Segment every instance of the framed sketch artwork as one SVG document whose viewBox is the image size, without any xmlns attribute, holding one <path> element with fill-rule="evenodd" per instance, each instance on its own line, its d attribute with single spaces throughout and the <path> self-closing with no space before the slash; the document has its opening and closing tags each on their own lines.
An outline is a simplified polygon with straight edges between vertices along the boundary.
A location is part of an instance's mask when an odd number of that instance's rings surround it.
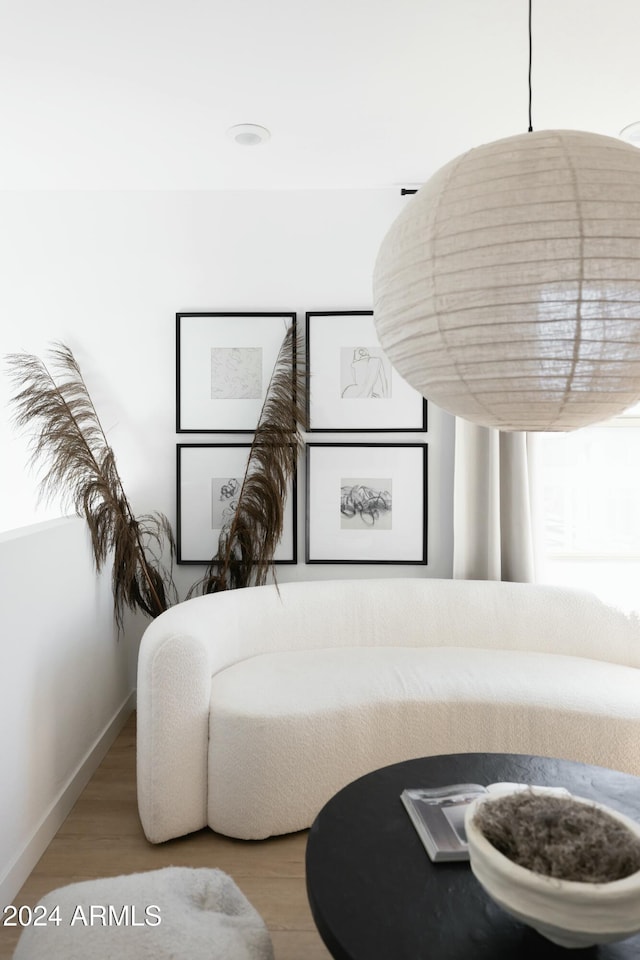
<svg viewBox="0 0 640 960">
<path fill-rule="evenodd" d="M 309 432 L 418 432 L 426 430 L 426 400 L 395 371 L 379 343 L 371 311 L 348 312 L 307 312 L 305 325 L 307 370 L 309 375 L 308 406 Z"/>
<path fill-rule="evenodd" d="M 396 444 L 374 443 L 350 444 L 308 443 L 306 453 L 306 563 L 427 564 L 427 445 L 419 443 Z"/>
<path fill-rule="evenodd" d="M 250 444 L 177 444 L 177 562 L 183 564 L 208 564 L 217 551 L 219 537 L 223 525 L 232 519 L 247 466 Z M 284 531 L 274 556 L 275 563 L 292 564 L 297 562 L 297 530 L 296 481 L 294 477 L 286 499 Z"/>
<path fill-rule="evenodd" d="M 176 429 L 178 433 L 247 433 L 255 429 L 281 344 L 289 327 L 295 324 L 296 313 L 177 313 L 176 318 Z"/>
</svg>

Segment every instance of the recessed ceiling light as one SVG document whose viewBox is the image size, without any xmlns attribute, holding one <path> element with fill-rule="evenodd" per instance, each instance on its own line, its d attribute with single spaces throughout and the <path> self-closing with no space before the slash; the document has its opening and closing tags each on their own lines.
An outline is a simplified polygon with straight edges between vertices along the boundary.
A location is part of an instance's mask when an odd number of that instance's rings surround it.
<svg viewBox="0 0 640 960">
<path fill-rule="evenodd" d="M 254 124 L 239 124 L 231 127 L 227 130 L 227 136 L 240 146 L 254 146 L 265 142 L 269 140 L 271 135 L 269 130 L 262 126 Z"/>
<path fill-rule="evenodd" d="M 635 145 L 640 145 L 640 121 L 636 121 L 624 127 L 620 132 L 619 136 L 623 139 Z"/>
</svg>

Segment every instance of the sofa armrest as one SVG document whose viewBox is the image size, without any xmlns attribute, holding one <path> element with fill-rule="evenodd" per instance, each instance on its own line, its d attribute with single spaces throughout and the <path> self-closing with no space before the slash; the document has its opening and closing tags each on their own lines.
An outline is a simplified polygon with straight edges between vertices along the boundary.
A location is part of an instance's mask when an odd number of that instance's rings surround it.
<svg viewBox="0 0 640 960">
<path fill-rule="evenodd" d="M 145 632 L 141 643 L 138 666 L 137 753 L 137 781 L 139 814 L 144 831 L 149 841 L 156 843 L 201 829 L 207 825 L 207 760 L 211 668 L 209 647 L 195 636 L 183 633 L 168 633 L 156 620 Z"/>
</svg>

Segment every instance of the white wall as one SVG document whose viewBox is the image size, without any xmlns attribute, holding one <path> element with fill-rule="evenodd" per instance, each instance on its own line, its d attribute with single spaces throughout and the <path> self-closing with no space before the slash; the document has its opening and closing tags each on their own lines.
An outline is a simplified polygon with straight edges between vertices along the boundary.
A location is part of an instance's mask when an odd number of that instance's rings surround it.
<svg viewBox="0 0 640 960">
<path fill-rule="evenodd" d="M 6 350 L 24 349 L 41 354 L 52 339 L 68 342 L 79 361 L 117 457 L 120 470 L 136 512 L 158 509 L 175 519 L 175 442 L 247 439 L 175 434 L 175 312 L 194 310 L 296 310 L 303 321 L 305 310 L 370 309 L 372 266 L 383 235 L 406 201 L 397 189 L 360 191 L 163 193 L 15 193 L 2 197 L 3 248 L 0 253 L 8 283 L 0 292 L 0 314 L 11 321 Z M 429 567 L 329 567 L 299 564 L 297 569 L 281 567 L 281 578 L 375 575 L 451 575 L 451 543 L 452 431 L 450 419 L 431 406 L 428 435 L 383 435 L 374 439 L 428 439 L 430 446 Z M 24 453 L 17 438 L 4 427 L 11 458 L 0 479 L 0 529 L 23 525 L 32 517 L 34 498 L 24 479 Z M 198 569 L 182 567 L 177 577 L 183 590 L 195 580 Z M 300 484 L 299 520 L 304 520 L 303 475 Z M 304 557 L 301 528 L 299 556 Z"/>
<path fill-rule="evenodd" d="M 1 354 L 24 350 L 43 356 L 50 341 L 64 341 L 75 352 L 116 456 L 124 484 L 136 513 L 158 509 L 175 521 L 176 442 L 247 441 L 247 437 L 175 434 L 175 313 L 181 311 L 296 311 L 303 322 L 305 311 L 370 309 L 372 267 L 381 239 L 405 202 L 398 190 L 293 192 L 44 192 L 0 194 L 0 331 Z M 37 827 L 60 802 L 55 798 L 82 775 L 82 761 L 119 713 L 134 684 L 137 643 L 144 624 L 136 619 L 125 641 L 115 642 L 108 584 L 95 578 L 82 521 L 74 520 L 21 532 L 23 526 L 60 514 L 60 506 L 37 507 L 34 478 L 25 471 L 25 443 L 8 424 L 9 380 L 3 375 L 0 384 L 0 443 L 3 469 L 0 473 L 0 528 L 20 532 L 0 540 L 0 633 L 4 656 L 0 724 L 12 732 L 0 754 L 0 875 L 16 878 L 47 833 Z M 431 405 L 428 435 L 376 435 L 376 439 L 429 441 L 429 566 L 304 565 L 304 475 L 299 476 L 299 565 L 279 567 L 279 579 L 369 576 L 451 576 L 452 423 Z M 175 573 L 182 596 L 203 570 L 188 565 Z M 331 435 L 313 435 L 312 440 L 331 440 Z"/>
<path fill-rule="evenodd" d="M 4 734 L 0 740 L 0 904 L 9 903 L 30 872 L 132 707 L 132 671 L 135 649 L 114 631 L 108 574 L 97 577 L 93 570 L 84 521 L 73 518 L 43 522 L 16 534 L 0 534 L 0 556 L 2 669 L 0 673 L 0 723 Z"/>
</svg>

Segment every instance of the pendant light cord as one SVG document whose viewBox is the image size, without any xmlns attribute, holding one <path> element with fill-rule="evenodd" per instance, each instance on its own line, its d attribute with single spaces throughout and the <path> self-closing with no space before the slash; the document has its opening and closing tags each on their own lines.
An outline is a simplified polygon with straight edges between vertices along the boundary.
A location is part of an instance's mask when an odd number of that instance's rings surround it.
<svg viewBox="0 0 640 960">
<path fill-rule="evenodd" d="M 528 69 L 528 132 L 533 132 L 532 119 L 532 0 L 528 0 L 528 38 L 529 46 Z M 411 195 L 416 193 L 417 189 L 401 188 L 401 196 Z"/>
<path fill-rule="evenodd" d="M 529 121 L 528 132 L 533 132 L 532 119 L 532 0 L 529 0 L 528 7 L 528 28 L 529 50 L 528 75 L 528 115 Z"/>
</svg>

